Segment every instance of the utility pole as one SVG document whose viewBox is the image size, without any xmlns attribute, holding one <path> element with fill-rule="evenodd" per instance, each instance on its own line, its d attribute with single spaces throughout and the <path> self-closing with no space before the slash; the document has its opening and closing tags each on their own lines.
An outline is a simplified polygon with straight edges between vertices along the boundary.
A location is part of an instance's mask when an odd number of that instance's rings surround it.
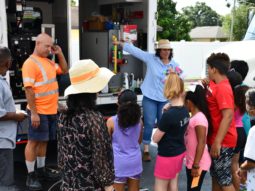
<svg viewBox="0 0 255 191">
<path fill-rule="evenodd" d="M 229 41 L 232 41 L 233 37 L 233 30 L 234 26 L 235 12 L 236 0 L 234 0 L 234 2 L 232 12 L 232 18 L 231 23 L 230 36 Z"/>
</svg>

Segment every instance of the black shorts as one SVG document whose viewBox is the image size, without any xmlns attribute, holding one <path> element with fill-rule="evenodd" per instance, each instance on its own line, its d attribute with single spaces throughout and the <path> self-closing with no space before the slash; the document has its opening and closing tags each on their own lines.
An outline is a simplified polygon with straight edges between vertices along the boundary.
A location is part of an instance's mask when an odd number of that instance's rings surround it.
<svg viewBox="0 0 255 191">
<path fill-rule="evenodd" d="M 198 180 L 198 185 L 196 187 L 192 188 L 191 187 L 193 179 L 193 177 L 191 175 L 191 169 L 188 169 L 186 166 L 187 185 L 187 191 L 200 191 L 202 186 L 205 175 L 207 172 L 207 171 L 202 170 L 201 174 L 200 175 L 199 182 Z"/>
<path fill-rule="evenodd" d="M 234 153 L 238 153 L 242 150 L 244 150 L 246 141 L 246 135 L 245 131 L 243 127 L 238 127 L 236 128 L 237 130 L 237 142 L 236 147 L 234 151 Z"/>
<path fill-rule="evenodd" d="M 234 154 L 234 148 L 226 148 L 222 147 L 221 150 L 219 158 L 215 159 L 212 158 L 212 162 L 211 166 L 210 171 L 211 176 L 215 179 L 220 186 L 230 186 L 232 183 L 232 174 L 231 170 L 232 158 Z"/>
</svg>

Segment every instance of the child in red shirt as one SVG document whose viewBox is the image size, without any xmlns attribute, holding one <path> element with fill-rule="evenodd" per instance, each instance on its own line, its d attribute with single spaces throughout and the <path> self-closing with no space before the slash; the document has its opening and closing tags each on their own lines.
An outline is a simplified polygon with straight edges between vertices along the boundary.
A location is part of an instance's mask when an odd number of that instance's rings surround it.
<svg viewBox="0 0 255 191">
<path fill-rule="evenodd" d="M 237 139 L 237 134 L 235 126 L 234 115 L 234 99 L 232 90 L 229 82 L 226 75 L 228 71 L 230 64 L 230 60 L 227 54 L 221 53 L 214 53 L 209 56 L 207 60 L 208 68 L 208 73 L 210 81 L 207 92 L 207 102 L 211 118 L 212 127 L 209 133 L 208 138 L 208 144 L 210 148 L 210 154 L 212 158 L 211 174 L 213 183 L 213 188 L 219 188 L 223 190 L 236 191 L 232 183 L 231 163 L 235 148 Z"/>
</svg>

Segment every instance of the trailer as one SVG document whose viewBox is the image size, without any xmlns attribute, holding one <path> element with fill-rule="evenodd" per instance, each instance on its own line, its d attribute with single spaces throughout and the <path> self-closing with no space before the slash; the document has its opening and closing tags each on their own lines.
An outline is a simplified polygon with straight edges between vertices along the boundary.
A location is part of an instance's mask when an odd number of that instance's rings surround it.
<svg viewBox="0 0 255 191">
<path fill-rule="evenodd" d="M 106 118 L 116 113 L 117 105 L 116 106 L 118 92 L 123 86 L 127 88 L 127 82 L 123 79 L 128 79 L 128 86 L 135 90 L 138 94 L 138 100 L 141 104 L 142 96 L 138 86 L 144 77 L 146 69 L 144 65 L 137 59 L 125 52 L 119 51 L 118 47 L 114 47 L 112 41 L 116 39 L 120 40 L 126 38 L 133 39 L 138 47 L 153 53 L 156 40 L 157 26 L 157 0 L 80 0 L 78 8 L 79 52 L 80 59 L 92 59 L 101 67 L 106 67 L 115 72 L 116 74 L 109 83 L 107 88 L 99 94 L 97 101 L 98 108 L 103 113 Z M 22 65 L 25 60 L 33 51 L 35 43 L 35 38 L 39 33 L 44 32 L 50 34 L 61 47 L 69 65 L 72 65 L 71 55 L 74 51 L 71 46 L 72 37 L 71 34 L 71 0 L 0 0 L 0 46 L 8 46 L 12 52 L 13 58 L 13 62 L 12 67 L 6 77 L 10 84 L 17 108 L 24 110 L 27 104 L 23 87 L 21 71 Z M 225 43 L 217 42 L 208 43 L 180 42 L 173 42 L 172 46 L 174 50 L 174 58 L 182 67 L 186 74 L 186 79 L 190 80 L 205 77 L 206 73 L 206 65 L 205 60 L 211 52 L 225 52 L 229 54 L 231 59 L 243 59 L 248 62 L 250 69 L 249 73 L 245 81 L 249 86 L 254 86 L 255 57 L 252 51 L 255 45 L 255 41 L 243 41 L 241 42 L 229 42 Z M 59 103 L 65 103 L 65 99 L 63 95 L 65 89 L 70 83 L 68 75 L 63 75 L 58 78 L 60 96 Z M 28 121 L 24 121 L 18 128 L 17 144 L 26 142 Z M 134 85 L 134 81 L 139 82 Z"/>
<path fill-rule="evenodd" d="M 125 34 L 135 38 L 136 45 L 145 50 L 154 51 L 154 44 L 156 41 L 156 34 L 157 26 L 156 22 L 157 16 L 157 1 L 153 0 L 80 0 L 78 12 L 79 16 L 79 40 L 80 49 L 79 51 L 80 59 L 92 59 L 101 67 L 106 67 L 116 72 L 116 74 L 110 82 L 106 91 L 100 93 L 97 100 L 98 107 L 105 117 L 112 115 L 116 113 L 117 105 L 116 106 L 118 91 L 123 87 L 123 76 L 127 76 L 129 80 L 132 79 L 129 83 L 130 87 L 132 86 L 131 82 L 136 80 L 140 81 L 143 79 L 145 71 L 142 63 L 130 55 L 117 52 L 118 58 L 116 63 L 113 62 L 113 38 L 120 40 Z M 72 53 L 71 42 L 71 0 L 0 0 L 0 46 L 7 46 L 11 50 L 13 58 L 13 63 L 6 77 L 10 84 L 17 109 L 25 110 L 27 104 L 22 79 L 22 74 L 21 70 L 23 63 L 33 51 L 35 44 L 35 38 L 40 32 L 45 32 L 52 36 L 56 43 L 60 45 L 67 60 L 69 67 L 73 64 L 70 58 Z M 68 75 L 63 75 L 58 78 L 59 88 L 59 102 L 64 104 L 65 100 L 63 94 L 65 89 L 70 83 Z M 27 133 L 28 121 L 23 121 L 18 128 L 17 144 L 25 143 L 27 138 Z M 138 94 L 138 101 L 141 102 L 142 96 L 138 86 L 136 89 Z"/>
</svg>

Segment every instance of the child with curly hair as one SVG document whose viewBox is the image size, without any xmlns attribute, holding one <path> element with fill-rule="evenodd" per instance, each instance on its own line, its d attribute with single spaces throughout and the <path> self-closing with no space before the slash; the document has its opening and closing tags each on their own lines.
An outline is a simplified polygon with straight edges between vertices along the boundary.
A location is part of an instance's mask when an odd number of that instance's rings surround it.
<svg viewBox="0 0 255 191">
<path fill-rule="evenodd" d="M 114 166 L 115 174 L 114 187 L 116 191 L 125 191 L 125 185 L 127 182 L 128 191 L 139 191 L 139 187 L 140 179 L 142 171 L 142 158 L 140 149 L 140 145 L 142 138 L 142 131 L 141 112 L 140 107 L 137 103 L 137 96 L 133 91 L 129 90 L 123 90 L 118 97 L 118 108 L 117 115 L 109 118 L 107 122 L 108 131 L 112 138 L 112 142 L 114 158 Z"/>
</svg>

